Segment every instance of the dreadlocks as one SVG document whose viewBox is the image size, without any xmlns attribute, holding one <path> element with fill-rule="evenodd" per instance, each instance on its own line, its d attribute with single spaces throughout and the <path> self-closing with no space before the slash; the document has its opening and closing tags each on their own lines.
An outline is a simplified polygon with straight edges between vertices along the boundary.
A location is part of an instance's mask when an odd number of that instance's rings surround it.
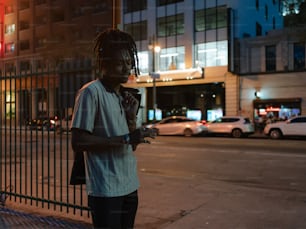
<svg viewBox="0 0 306 229">
<path fill-rule="evenodd" d="M 100 69 L 101 65 L 101 62 L 106 59 L 111 57 L 112 53 L 116 50 L 124 49 L 128 51 L 132 59 L 132 69 L 134 70 L 134 74 L 137 76 L 139 73 L 139 62 L 137 52 L 137 48 L 135 42 L 132 37 L 132 36 L 127 33 L 124 32 L 117 29 L 108 29 L 104 31 L 100 33 L 99 33 L 95 40 L 95 45 L 94 50 L 99 69 Z"/>
</svg>

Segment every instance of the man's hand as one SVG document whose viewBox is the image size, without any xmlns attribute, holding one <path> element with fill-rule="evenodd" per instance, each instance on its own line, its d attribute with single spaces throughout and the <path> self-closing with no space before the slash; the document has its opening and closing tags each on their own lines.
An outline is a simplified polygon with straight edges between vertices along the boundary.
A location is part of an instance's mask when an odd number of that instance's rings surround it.
<svg viewBox="0 0 306 229">
<path fill-rule="evenodd" d="M 137 113 L 139 105 L 139 101 L 130 93 L 128 92 L 124 92 L 123 95 L 123 105 L 125 112 L 127 120 L 135 120 L 136 118 Z"/>
<path fill-rule="evenodd" d="M 150 141 L 146 140 L 145 138 L 149 137 L 153 139 L 154 139 L 156 135 L 155 134 L 154 130 L 145 128 L 141 127 L 143 128 L 139 128 L 129 134 L 130 142 L 130 144 L 134 145 L 135 144 L 145 143 L 149 143 L 150 145 Z"/>
</svg>

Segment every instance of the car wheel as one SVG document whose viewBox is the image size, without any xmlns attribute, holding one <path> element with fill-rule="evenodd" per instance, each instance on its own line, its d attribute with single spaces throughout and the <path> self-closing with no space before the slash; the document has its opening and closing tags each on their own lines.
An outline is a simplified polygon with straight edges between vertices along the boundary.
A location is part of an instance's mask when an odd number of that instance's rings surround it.
<svg viewBox="0 0 306 229">
<path fill-rule="evenodd" d="M 242 131 L 239 129 L 236 129 L 232 130 L 232 137 L 237 138 L 241 138 L 242 136 Z"/>
<path fill-rule="evenodd" d="M 193 135 L 193 133 L 191 129 L 185 129 L 184 132 L 184 136 L 189 137 Z"/>
<path fill-rule="evenodd" d="M 277 129 L 274 129 L 270 131 L 270 137 L 273 139 L 278 139 L 282 137 L 282 135 L 281 131 Z"/>
</svg>

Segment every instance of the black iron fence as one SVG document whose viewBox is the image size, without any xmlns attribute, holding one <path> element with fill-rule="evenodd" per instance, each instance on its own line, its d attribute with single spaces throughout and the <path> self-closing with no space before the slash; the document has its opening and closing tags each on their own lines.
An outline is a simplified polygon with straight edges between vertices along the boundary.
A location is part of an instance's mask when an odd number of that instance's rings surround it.
<svg viewBox="0 0 306 229">
<path fill-rule="evenodd" d="M 0 201 L 3 205 L 6 199 L 25 204 L 39 206 L 60 211 L 78 214 L 88 214 L 87 199 L 84 185 L 76 186 L 69 185 L 69 178 L 73 161 L 73 153 L 70 143 L 69 122 L 73 107 L 73 103 L 76 91 L 85 83 L 95 77 L 89 60 L 83 61 L 67 61 L 57 68 L 31 71 L 18 71 L 6 72 L 1 79 L 0 135 L 0 181 L 1 195 Z"/>
</svg>

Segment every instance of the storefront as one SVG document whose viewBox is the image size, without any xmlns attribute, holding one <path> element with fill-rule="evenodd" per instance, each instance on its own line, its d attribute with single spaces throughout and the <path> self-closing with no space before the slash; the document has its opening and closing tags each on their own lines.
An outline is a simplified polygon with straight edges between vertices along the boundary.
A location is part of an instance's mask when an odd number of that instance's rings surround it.
<svg viewBox="0 0 306 229">
<path fill-rule="evenodd" d="M 181 115 L 189 117 L 198 120 L 204 119 L 210 121 L 215 118 L 216 114 L 218 117 L 224 115 L 225 111 L 225 90 L 223 82 L 212 83 L 195 85 L 191 85 L 169 86 L 159 87 L 156 89 L 157 97 L 157 107 L 160 111 L 159 118 L 164 118 L 173 115 Z M 148 108 L 153 107 L 152 100 L 152 94 L 153 96 L 152 88 L 147 88 L 147 94 Z M 150 121 L 150 114 L 148 118 Z"/>
<path fill-rule="evenodd" d="M 254 117 L 257 118 L 266 119 L 281 120 L 285 120 L 293 116 L 300 115 L 302 111 L 301 110 L 301 105 L 302 99 L 300 98 L 286 98 L 282 99 L 257 99 L 253 101 L 254 111 Z"/>
</svg>

